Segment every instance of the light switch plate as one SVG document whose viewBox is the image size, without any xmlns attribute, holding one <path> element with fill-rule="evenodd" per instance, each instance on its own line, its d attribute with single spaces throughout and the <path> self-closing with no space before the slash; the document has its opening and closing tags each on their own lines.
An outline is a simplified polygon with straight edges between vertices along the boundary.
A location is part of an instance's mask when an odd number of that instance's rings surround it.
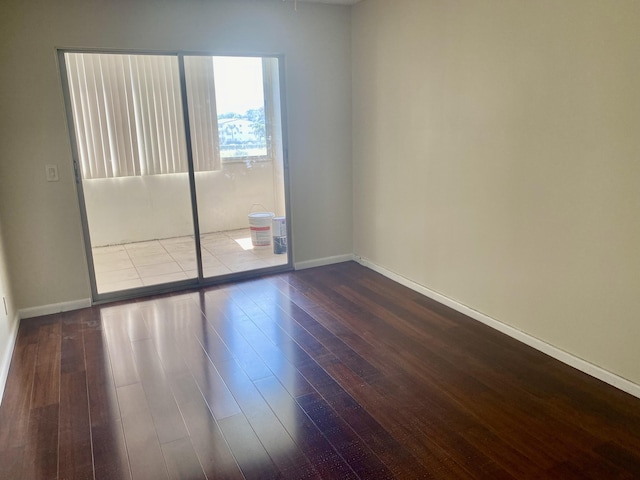
<svg viewBox="0 0 640 480">
<path fill-rule="evenodd" d="M 46 178 L 48 182 L 55 182 L 59 181 L 58 167 L 54 164 L 47 164 L 46 167 Z"/>
</svg>

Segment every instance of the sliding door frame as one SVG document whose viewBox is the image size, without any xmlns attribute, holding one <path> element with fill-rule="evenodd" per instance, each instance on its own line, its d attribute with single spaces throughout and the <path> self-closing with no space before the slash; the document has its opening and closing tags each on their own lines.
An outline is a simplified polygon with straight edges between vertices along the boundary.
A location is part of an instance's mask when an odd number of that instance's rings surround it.
<svg viewBox="0 0 640 480">
<path fill-rule="evenodd" d="M 92 49 L 80 48 L 57 48 L 57 58 L 65 107 L 78 201 L 93 304 L 98 304 L 159 294 L 206 287 L 222 283 L 247 279 L 267 274 L 284 272 L 293 270 L 292 228 L 291 223 L 290 186 L 285 74 L 285 57 L 281 54 L 267 54 L 263 53 L 160 51 Z M 112 292 L 99 293 L 98 288 L 89 227 L 88 216 L 85 200 L 73 112 L 65 58 L 65 53 L 117 54 L 124 55 L 155 55 L 176 57 L 178 61 L 188 168 L 189 189 L 198 274 L 196 278 Z M 210 277 L 204 277 L 197 199 L 196 181 L 188 106 L 184 58 L 191 56 L 225 56 L 267 58 L 277 59 L 278 67 L 279 96 L 282 160 L 287 238 L 287 263 L 279 265 Z"/>
</svg>

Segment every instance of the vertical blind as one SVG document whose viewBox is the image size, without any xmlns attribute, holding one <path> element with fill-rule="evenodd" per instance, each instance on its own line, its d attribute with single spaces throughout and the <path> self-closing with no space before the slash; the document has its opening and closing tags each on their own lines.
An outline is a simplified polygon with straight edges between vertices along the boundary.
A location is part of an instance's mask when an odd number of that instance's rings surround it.
<svg viewBox="0 0 640 480">
<path fill-rule="evenodd" d="M 188 172 L 182 104 L 177 56 L 137 55 L 66 53 L 65 57 L 79 158 L 83 179 L 106 178 Z M 213 65 L 210 57 L 186 57 L 185 64 L 194 166 L 196 171 L 219 170 L 220 165 Z"/>
</svg>

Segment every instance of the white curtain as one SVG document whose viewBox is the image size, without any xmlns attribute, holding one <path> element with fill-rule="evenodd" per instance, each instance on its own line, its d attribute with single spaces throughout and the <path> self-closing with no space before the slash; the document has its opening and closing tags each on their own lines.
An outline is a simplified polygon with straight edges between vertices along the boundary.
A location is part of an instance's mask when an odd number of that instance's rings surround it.
<svg viewBox="0 0 640 480">
<path fill-rule="evenodd" d="M 88 179 L 187 172 L 187 165 L 185 134 L 177 57 L 156 55 L 135 55 L 68 53 L 65 56 L 79 157 L 83 178 Z M 189 116 L 195 171 L 216 170 L 220 168 L 217 122 L 213 76 L 213 64 L 210 57 L 186 58 L 185 65 L 188 86 Z"/>
<path fill-rule="evenodd" d="M 211 57 L 204 57 L 190 56 L 185 58 L 185 71 L 187 90 L 187 98 L 189 109 L 189 119 L 195 170 L 200 171 L 220 169 L 220 157 L 214 74 L 214 64 Z"/>
</svg>

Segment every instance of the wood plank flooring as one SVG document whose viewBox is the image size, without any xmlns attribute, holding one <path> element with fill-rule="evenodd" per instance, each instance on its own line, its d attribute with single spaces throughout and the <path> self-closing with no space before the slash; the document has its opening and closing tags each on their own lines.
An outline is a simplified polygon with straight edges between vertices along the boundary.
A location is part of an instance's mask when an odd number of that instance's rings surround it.
<svg viewBox="0 0 640 480">
<path fill-rule="evenodd" d="M 22 321 L 0 413 L 0 478 L 5 479 L 359 479 L 587 479 L 640 478 L 640 400 L 591 378 L 352 262 L 221 286 L 201 291 L 114 304 Z"/>
</svg>

